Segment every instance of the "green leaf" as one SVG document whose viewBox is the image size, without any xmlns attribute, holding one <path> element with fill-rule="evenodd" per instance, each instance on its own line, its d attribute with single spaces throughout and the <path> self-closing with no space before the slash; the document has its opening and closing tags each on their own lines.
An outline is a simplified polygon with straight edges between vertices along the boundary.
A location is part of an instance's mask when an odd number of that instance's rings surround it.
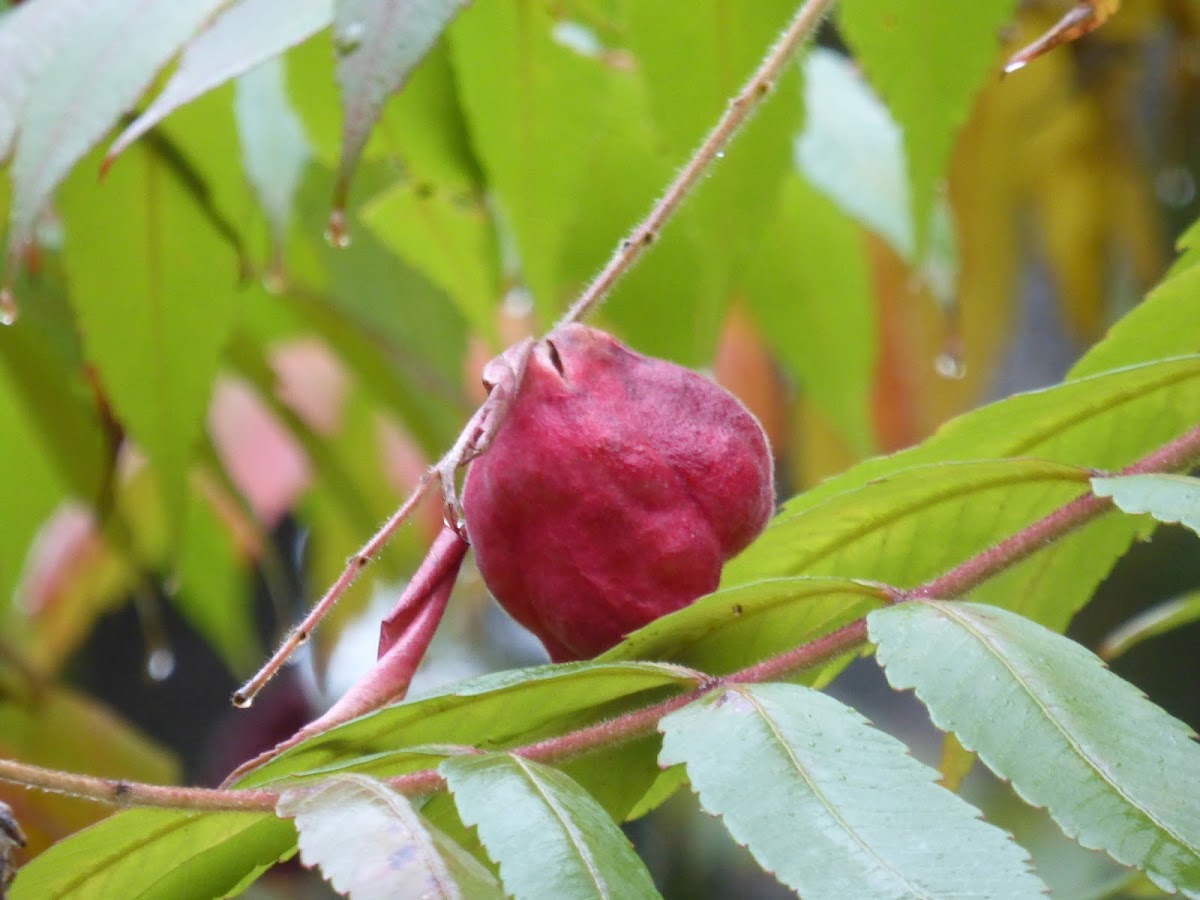
<svg viewBox="0 0 1200 900">
<path fill-rule="evenodd" d="M 285 241 L 291 221 L 297 191 L 310 156 L 310 151 L 301 123 L 291 106 L 287 94 L 282 61 L 274 59 L 260 65 L 237 80 L 234 106 L 246 178 L 252 186 L 269 223 L 277 253 Z M 288 20 L 293 16 L 289 14 L 278 18 Z"/>
<path fill-rule="evenodd" d="M 642 80 L 633 72 L 618 71 L 610 74 L 607 90 L 597 112 L 596 142 L 587 164 L 589 176 L 579 187 L 578 207 L 563 237 L 562 274 L 573 293 L 581 290 L 636 221 L 645 215 L 651 200 L 671 178 L 675 166 L 666 158 L 654 129 Z M 706 262 L 707 244 L 701 229 L 686 214 L 686 208 L 669 222 L 641 262 L 616 284 L 601 313 L 610 325 L 640 351 L 690 365 L 709 364 L 729 295 L 710 277 Z M 681 298 L 686 298 L 687 316 L 680 317 Z"/>
<path fill-rule="evenodd" d="M 125 156 L 99 187 L 87 173 L 68 180 L 60 200 L 69 229 L 64 263 L 73 288 L 71 296 L 88 358 L 94 364 L 118 419 L 149 456 L 158 474 L 175 545 L 181 539 L 185 516 L 188 468 L 203 425 L 213 378 L 235 315 L 237 263 L 186 185 L 159 155 L 140 147 Z M 138 264 L 114 265 L 113 248 L 118 248 Z"/>
<path fill-rule="evenodd" d="M 149 106 L 121 133 L 108 152 L 109 158 L 118 155 L 135 140 L 180 107 L 302 42 L 331 23 L 333 15 L 333 0 L 291 0 L 284 14 L 276 0 L 238 0 L 240 2 L 223 4 L 225 8 L 187 45 L 171 78 Z"/>
<path fill-rule="evenodd" d="M 838 24 L 859 63 L 903 130 L 909 168 L 915 241 L 919 253 L 924 245 L 930 214 L 957 131 L 966 121 L 975 95 L 994 64 L 1000 28 L 1013 16 L 1015 0 L 979 0 L 968 5 L 954 0 L 895 0 L 887 5 L 864 0 L 847 0 L 839 6 Z"/>
<path fill-rule="evenodd" d="M 1155 637 L 1200 620 L 1200 590 L 1181 595 L 1154 606 L 1138 614 L 1108 635 L 1097 650 L 1098 655 L 1107 662 L 1111 662 L 1145 640 Z"/>
<path fill-rule="evenodd" d="M 1200 353 L 1200 339 L 1194 326 L 1200 319 L 1200 265 L 1167 278 L 1115 325 L 1104 338 L 1092 347 L 1071 369 L 1068 378 L 1075 379 L 1149 360 Z"/>
<path fill-rule="evenodd" d="M 96 502 L 109 460 L 108 442 L 96 415 L 93 397 L 84 376 L 82 353 L 64 290 L 56 278 L 17 279 L 17 293 L 29 299 L 19 328 L 9 328 L 0 333 L 0 377 L 8 387 L 12 416 L 21 417 L 38 441 L 43 459 L 53 465 L 64 486 L 76 499 L 88 503 Z M 14 437 L 14 455 L 23 441 Z"/>
<path fill-rule="evenodd" d="M 446 780 L 464 824 L 476 826 L 489 856 L 498 864 L 506 893 L 519 898 L 563 897 L 578 898 L 641 898 L 658 896 L 647 870 L 620 829 L 592 797 L 566 775 L 551 767 L 507 753 L 478 756 L 461 756 L 445 760 L 438 769 Z"/>
<path fill-rule="evenodd" d="M 682 165 L 703 139 L 787 23 L 796 6 L 789 0 L 759 0 L 753 3 L 693 2 L 682 9 L 672 0 L 635 0 L 625 4 L 629 47 L 633 52 L 654 116 L 655 129 L 673 166 Z M 725 303 L 741 288 L 744 263 L 755 251 L 772 218 L 785 177 L 791 170 L 791 142 L 801 118 L 797 72 L 791 67 L 774 83 L 771 95 L 714 166 L 681 214 L 694 224 L 703 247 L 702 265 Z M 681 52 L 700 64 L 680 66 Z"/>
<path fill-rule="evenodd" d="M 217 651 L 232 673 L 243 674 L 252 669 L 261 654 L 261 648 L 256 640 L 251 604 L 252 596 L 245 562 L 238 558 L 228 523 L 220 520 L 203 491 L 197 491 L 187 508 L 187 520 L 177 568 L 179 587 L 169 595 L 170 602 Z"/>
<path fill-rule="evenodd" d="M 886 599 L 877 585 L 845 579 L 809 577 L 784 577 L 756 581 L 712 593 L 675 612 L 647 624 L 599 658 L 606 661 L 646 659 L 671 660 L 710 674 L 724 674 L 785 651 L 860 617 Z"/>
<path fill-rule="evenodd" d="M 736 685 L 710 695 L 664 718 L 659 726 L 664 736 L 661 765 L 683 764 L 705 810 L 721 817 L 733 837 L 782 882 L 805 897 L 1040 897 L 1046 888 L 1028 870 L 1028 858 L 1006 833 L 980 820 L 976 809 L 936 784 L 938 772 L 913 759 L 900 741 L 874 729 L 856 711 L 816 691 L 791 684 Z"/>
<path fill-rule="evenodd" d="M 727 566 L 722 583 L 727 586 L 778 574 L 789 550 L 774 532 L 795 527 L 792 517 L 813 514 L 811 522 L 824 521 L 823 504 L 834 504 L 829 509 L 848 507 L 849 500 L 836 495 L 870 489 L 870 483 L 918 465 L 935 466 L 940 461 L 1032 456 L 1074 465 L 1104 469 L 1121 467 L 1177 435 L 1200 419 L 1200 355 L 1159 361 L 1071 381 L 1055 387 L 1014 396 L 955 418 L 917 447 L 861 463 L 788 501 L 755 545 Z M 1094 588 L 1136 535 L 1144 531 L 1143 523 L 1111 515 L 1098 520 L 1022 562 L 976 590 L 975 597 L 1000 605 L 1022 604 L 1022 613 L 1059 630 L 1090 597 Z M 850 571 L 822 569 L 822 573 L 891 580 L 875 573 L 874 562 L 869 570 L 857 565 Z M 912 568 L 887 552 L 878 561 L 888 570 Z M 1008 535 L 1018 516 L 992 529 L 992 542 Z M 922 546 L 917 559 L 939 554 L 937 547 Z M 805 535 L 805 544 L 821 543 L 821 535 Z M 942 561 L 952 564 L 963 559 L 950 554 Z M 1033 499 L 1023 492 L 1014 501 Z M 981 540 L 989 526 L 982 522 Z"/>
<path fill-rule="evenodd" d="M 723 582 L 733 586 L 751 578 L 787 575 L 832 575 L 870 579 L 902 587 L 915 585 L 942 572 L 1082 493 L 1086 489 L 1088 474 L 1085 470 L 1032 459 L 1012 459 L 980 462 L 931 464 L 895 472 L 856 489 L 831 497 L 823 503 L 794 513 L 787 506 L 748 550 L 726 566 Z"/>
<path fill-rule="evenodd" d="M 922 600 L 872 612 L 868 618 L 869 633 L 889 681 L 895 689 L 912 689 L 928 708 L 935 726 L 953 733 L 1029 803 L 1046 808 L 1065 833 L 1089 849 L 1102 849 L 1121 863 L 1144 869 L 1163 890 L 1200 897 L 1200 750 L 1189 727 L 1150 703 L 1136 688 L 1107 670 L 1098 658 L 1074 642 L 1012 613 L 981 605 Z"/>
<path fill-rule="evenodd" d="M 523 3 L 473 3 L 448 32 L 456 77 L 472 140 L 500 209 L 501 218 L 513 237 L 522 275 L 533 293 L 540 322 L 548 325 L 563 303 L 558 262 L 564 231 L 575 212 L 590 150 L 596 140 L 595 125 L 600 104 L 603 68 L 599 60 L 586 58 L 553 38 L 554 11 L 546 0 Z"/>
<path fill-rule="evenodd" d="M 510 746 L 595 720 L 596 710 L 606 710 L 617 701 L 626 703 L 649 702 L 646 698 L 664 690 L 678 691 L 695 687 L 695 674 L 674 666 L 649 663 L 588 663 L 540 666 L 490 675 L 453 685 L 435 695 L 390 706 L 347 723 L 303 743 L 241 779 L 239 787 L 256 786 L 311 770 L 331 771 L 331 767 L 372 764 L 371 773 L 381 777 L 412 771 L 424 765 L 425 759 L 396 758 L 378 766 L 373 754 L 393 754 L 398 745 L 445 744 L 497 747 Z"/>
<path fill-rule="evenodd" d="M 268 813 L 196 813 L 191 811 L 144 808 L 119 812 L 47 849 L 20 869 L 9 896 L 11 900 L 107 900 L 117 897 L 127 900 L 210 900 L 235 893 L 293 849 L 296 835 L 291 825 Z"/>
<path fill-rule="evenodd" d="M 464 5 L 465 0 L 334 0 L 334 40 L 337 53 L 336 76 L 341 92 L 343 116 L 341 157 L 335 180 L 335 206 L 341 207 L 371 129 L 379 117 L 385 100 L 402 86 L 411 71 L 427 52 L 445 27 Z"/>
<path fill-rule="evenodd" d="M 870 287 L 863 240 L 857 228 L 829 202 L 793 173 L 780 186 L 777 215 L 763 234 L 745 277 L 745 299 L 773 351 L 796 377 L 811 400 L 837 427 L 855 452 L 865 456 L 873 448 L 869 405 L 877 339 L 873 296 Z"/>
<path fill-rule="evenodd" d="M 477 332 L 489 338 L 493 346 L 497 344 L 495 313 L 500 295 L 499 248 L 490 215 L 481 198 L 468 195 L 451 195 L 435 186 L 404 181 L 374 197 L 363 209 L 361 219 L 385 244 L 449 295 L 463 316 Z"/>
<path fill-rule="evenodd" d="M 1170 524 L 1180 523 L 1200 535 L 1200 479 L 1170 474 L 1141 474 L 1107 478 L 1092 478 L 1092 492 L 1101 497 L 1111 497 L 1118 508 L 1129 514 L 1149 514 L 1158 521 Z"/>
<path fill-rule="evenodd" d="M 13 186 L 9 240 L 11 248 L 19 248 L 32 239 L 34 224 L 61 180 L 125 110 L 129 109 L 157 72 L 188 38 L 223 4 L 223 0 L 177 0 L 168 4 L 149 0 L 96 0 L 73 23 L 68 39 L 61 43 L 53 65 L 45 66 L 29 86 L 11 171 Z"/>
<path fill-rule="evenodd" d="M 301 858 L 306 866 L 319 865 L 325 877 L 337 891 L 357 900 L 409 897 L 449 898 L 504 897 L 492 874 L 423 818 L 404 797 L 379 782 L 361 775 L 348 774 L 331 777 L 314 787 L 283 791 L 277 805 L 278 815 L 295 819 Z"/>
<path fill-rule="evenodd" d="M 20 395 L 16 385 L 4 366 L 0 363 L 0 442 L 8 472 L 20 474 L 0 479 L 0 509 L 4 509 L 3 526 L 0 530 L 0 597 L 13 597 L 29 548 L 36 532 L 66 495 L 66 486 L 34 423 L 29 420 L 19 400 Z M 1 624 L 5 614 L 0 614 Z"/>
<path fill-rule="evenodd" d="M 936 196 L 930 210 L 930 239 L 924 248 L 918 246 L 914 226 L 903 134 L 884 106 L 871 91 L 856 64 L 837 52 L 816 47 L 804 61 L 804 107 L 807 119 L 795 146 L 796 164 L 810 182 L 850 216 L 880 236 L 922 278 L 942 305 L 952 305 L 957 285 L 958 263 L 947 200 Z M 805 254 L 808 263 L 820 259 L 819 253 Z"/>
</svg>

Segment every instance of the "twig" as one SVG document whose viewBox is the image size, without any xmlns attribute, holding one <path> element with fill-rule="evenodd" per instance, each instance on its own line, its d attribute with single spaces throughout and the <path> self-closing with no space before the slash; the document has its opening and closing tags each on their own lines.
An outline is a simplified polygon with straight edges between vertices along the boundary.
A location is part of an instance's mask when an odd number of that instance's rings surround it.
<svg viewBox="0 0 1200 900">
<path fill-rule="evenodd" d="M 697 688 L 615 718 L 509 750 L 514 753 L 541 761 L 557 761 L 652 733 L 661 718 L 707 694 L 732 684 L 774 681 L 853 650 L 866 640 L 865 618 L 861 618 L 826 635 L 731 674 L 705 681 Z M 272 811 L 279 795 L 273 790 L 178 788 L 83 776 L 0 759 L 0 781 L 67 794 L 114 806 L 148 806 L 213 811 Z M 943 574 L 907 591 L 891 589 L 893 600 L 906 601 L 927 597 L 955 598 L 1110 509 L 1111 501 L 1089 492 L 1044 516 L 993 547 L 983 551 Z M 1200 424 L 1115 474 L 1125 475 L 1186 470 L 1200 455 Z M 426 769 L 386 780 L 395 789 L 409 796 L 427 794 L 445 786 L 436 769 Z"/>
<path fill-rule="evenodd" d="M 381 549 L 408 516 L 431 486 L 436 468 L 425 472 L 404 503 L 348 562 L 344 570 L 299 625 L 294 628 L 273 655 L 256 674 L 233 694 L 232 701 L 236 707 L 246 708 L 251 704 L 255 696 L 283 665 L 291 654 L 306 641 L 311 632 Z"/>
<path fill-rule="evenodd" d="M 807 39 L 834 4 L 834 0 L 806 0 L 799 7 L 787 27 L 739 92 L 730 101 L 724 113 L 645 218 L 618 245 L 609 261 L 585 289 L 560 320 L 559 325 L 581 321 L 597 307 L 616 283 L 636 262 L 648 246 L 654 242 L 669 218 L 700 181 L 715 160 L 771 89 L 798 48 Z"/>
</svg>

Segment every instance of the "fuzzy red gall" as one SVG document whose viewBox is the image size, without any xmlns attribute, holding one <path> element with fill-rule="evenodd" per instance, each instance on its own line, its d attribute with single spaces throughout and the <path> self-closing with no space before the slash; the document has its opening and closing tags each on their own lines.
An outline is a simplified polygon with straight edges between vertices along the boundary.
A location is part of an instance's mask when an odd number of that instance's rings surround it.
<svg viewBox="0 0 1200 900">
<path fill-rule="evenodd" d="M 689 369 L 638 354 L 605 333 L 579 324 L 558 328 L 533 347 L 506 415 L 486 452 L 470 464 L 462 493 L 466 530 L 480 570 L 491 593 L 513 617 L 540 638 L 554 661 L 589 658 L 617 644 L 626 634 L 716 589 L 724 562 L 747 546 L 764 527 L 774 508 L 773 467 L 769 445 L 757 420 L 726 390 Z"/>
</svg>

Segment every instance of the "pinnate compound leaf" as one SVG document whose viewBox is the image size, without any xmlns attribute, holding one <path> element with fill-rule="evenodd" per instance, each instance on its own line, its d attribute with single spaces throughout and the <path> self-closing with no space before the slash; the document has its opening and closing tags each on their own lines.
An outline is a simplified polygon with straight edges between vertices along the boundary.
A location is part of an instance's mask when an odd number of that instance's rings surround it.
<svg viewBox="0 0 1200 900">
<path fill-rule="evenodd" d="M 144 90 L 157 72 L 207 19 L 223 5 L 224 0 L 96 0 L 74 22 L 68 38 L 62 42 L 53 64 L 45 67 L 29 86 L 12 165 L 13 194 L 10 215 L 10 247 L 21 247 L 30 240 L 37 219 L 60 181 Z"/>
<path fill-rule="evenodd" d="M 204 30 L 188 43 L 171 78 L 149 106 L 121 134 L 108 151 L 108 158 L 115 157 L 139 137 L 180 107 L 309 38 L 332 22 L 334 0 L 240 0 L 227 6 Z"/>
<path fill-rule="evenodd" d="M 144 808 L 119 812 L 49 848 L 22 867 L 10 891 L 9 900 L 162 900 L 203 900 L 234 895 L 275 862 L 289 855 L 295 846 L 295 832 L 289 824 L 268 813 L 196 813 L 191 811 Z"/>
<path fill-rule="evenodd" d="M 1116 506 L 1126 513 L 1150 515 L 1160 522 L 1183 524 L 1200 535 L 1200 479 L 1170 474 L 1140 474 L 1127 476 L 1092 479 L 1092 490 L 1098 496 L 1112 498 Z"/>
<path fill-rule="evenodd" d="M 357 774 L 340 774 L 313 786 L 283 791 L 276 808 L 280 816 L 295 819 L 301 859 L 309 867 L 318 865 L 333 888 L 355 900 L 388 900 L 401 897 L 462 898 L 504 897 L 493 876 L 465 851 L 427 822 L 403 796 L 376 780 Z"/>
<path fill-rule="evenodd" d="M 370 133 L 388 96 L 399 89 L 442 31 L 464 4 L 466 0 L 335 0 L 334 40 L 337 53 L 336 77 L 341 90 L 343 113 L 342 146 L 335 187 L 335 207 L 343 206 L 349 183 Z"/>
<path fill-rule="evenodd" d="M 577 898 L 635 898 L 658 897 L 649 874 L 627 839 L 603 808 L 581 787 L 557 769 L 509 754 L 491 754 L 483 756 L 460 756 L 446 760 L 440 767 L 464 823 L 476 826 L 485 849 L 499 867 L 506 892 L 518 898 L 564 897 Z"/>
<path fill-rule="evenodd" d="M 976 809 L 935 783 L 939 773 L 912 758 L 903 743 L 871 727 L 857 712 L 818 692 L 795 684 L 737 685 L 708 696 L 664 718 L 659 726 L 664 735 L 660 765 L 683 764 L 705 810 L 721 816 L 730 833 L 782 882 L 806 897 L 1040 897 L 1045 887 L 1028 869 L 1028 857 L 1004 832 L 980 820 Z"/>
<path fill-rule="evenodd" d="M 1013 15 L 1015 0 L 978 0 L 970 4 L 952 0 L 898 0 L 885 4 L 861 0 L 848 0 L 839 6 L 839 24 L 857 60 L 903 130 L 908 164 L 916 248 L 924 247 L 927 223 L 956 133 L 966 120 L 975 94 L 993 65 L 999 29 Z"/>
<path fill-rule="evenodd" d="M 1188 727 L 1149 702 L 1136 688 L 1106 669 L 1101 660 L 1080 645 L 1010 612 L 977 604 L 922 600 L 878 610 L 868 616 L 869 634 L 890 684 L 897 689 L 913 689 L 939 728 L 951 732 L 1031 804 L 1045 807 L 1064 832 L 1088 849 L 1102 849 L 1119 862 L 1143 869 L 1161 889 L 1200 898 L 1200 749 Z"/>
</svg>

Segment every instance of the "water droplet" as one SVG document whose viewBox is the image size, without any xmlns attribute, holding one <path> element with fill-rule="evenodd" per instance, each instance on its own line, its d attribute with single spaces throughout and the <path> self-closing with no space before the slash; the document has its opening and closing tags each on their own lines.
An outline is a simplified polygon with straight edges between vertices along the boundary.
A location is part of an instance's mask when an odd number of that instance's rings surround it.
<svg viewBox="0 0 1200 900">
<path fill-rule="evenodd" d="M 343 209 L 339 208 L 331 210 L 324 236 L 327 242 L 336 249 L 346 249 L 350 244 L 350 238 L 346 226 L 345 213 Z"/>
<path fill-rule="evenodd" d="M 715 157 L 717 159 L 724 159 L 726 154 L 725 155 L 725 151 L 721 150 L 716 152 Z"/>
<path fill-rule="evenodd" d="M 13 292 L 9 286 L 0 287 L 0 325 L 8 326 L 13 324 L 17 321 L 18 315 L 18 309 Z"/>
<path fill-rule="evenodd" d="M 240 709 L 246 709 L 251 707 L 253 702 L 253 697 L 242 693 L 243 692 L 239 691 L 234 693 L 231 699 L 234 706 Z"/>
<path fill-rule="evenodd" d="M 335 36 L 335 43 L 337 51 L 342 54 L 346 54 L 352 52 L 358 48 L 366 36 L 366 25 L 361 22 L 352 22 L 347 24 L 336 31 Z"/>
<path fill-rule="evenodd" d="M 147 655 L 145 665 L 147 674 L 153 681 L 160 682 L 167 680 L 173 673 L 176 667 L 176 656 L 169 648 L 162 646 L 154 649 Z"/>
<path fill-rule="evenodd" d="M 950 350 L 945 350 L 938 354 L 934 363 L 935 371 L 941 376 L 948 379 L 960 380 L 966 376 L 967 372 L 966 364 L 960 355 Z"/>
</svg>

